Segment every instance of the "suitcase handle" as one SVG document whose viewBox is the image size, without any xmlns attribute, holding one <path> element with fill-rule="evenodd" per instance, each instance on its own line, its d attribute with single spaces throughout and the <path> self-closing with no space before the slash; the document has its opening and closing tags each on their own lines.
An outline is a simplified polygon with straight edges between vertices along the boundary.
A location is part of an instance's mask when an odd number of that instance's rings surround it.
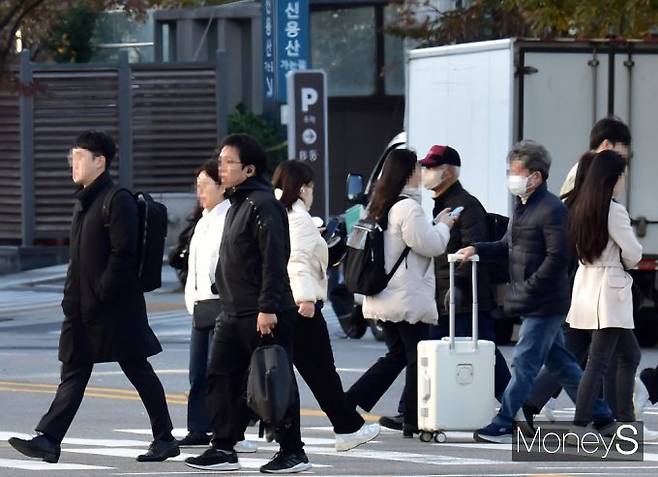
<svg viewBox="0 0 658 477">
<path fill-rule="evenodd" d="M 422 377 L 422 392 L 421 394 L 423 402 L 425 402 L 429 400 L 431 395 L 431 381 L 429 377 L 425 372 Z"/>
<path fill-rule="evenodd" d="M 449 341 L 450 339 L 449 348 L 453 351 L 455 347 L 455 319 L 454 280 L 455 262 L 464 261 L 463 255 L 457 254 L 448 254 L 449 270 Z M 477 262 L 479 262 L 479 256 L 476 254 L 465 260 L 472 262 L 472 295 L 473 299 L 472 306 L 472 339 L 474 350 L 478 350 L 478 309 L 477 286 Z"/>
</svg>

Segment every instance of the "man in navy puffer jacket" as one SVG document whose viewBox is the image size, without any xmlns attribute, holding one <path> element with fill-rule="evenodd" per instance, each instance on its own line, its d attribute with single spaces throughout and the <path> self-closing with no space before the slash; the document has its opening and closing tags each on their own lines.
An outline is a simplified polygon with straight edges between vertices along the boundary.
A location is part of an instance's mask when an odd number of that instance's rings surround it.
<svg viewBox="0 0 658 477">
<path fill-rule="evenodd" d="M 521 317 L 522 323 L 513 357 L 512 378 L 503 395 L 499 412 L 490 425 L 475 432 L 475 439 L 486 442 L 511 443 L 515 416 L 529 393 L 540 368 L 544 365 L 555 375 L 574 402 L 582 372 L 574 356 L 565 348 L 562 327 L 571 302 L 567 269 L 569 252 L 566 232 L 567 210 L 558 197 L 548 191 L 546 184 L 550 167 L 550 156 L 544 147 L 532 141 L 521 141 L 508 153 L 508 188 L 515 197 L 515 208 L 507 233 L 500 241 L 474 244 L 458 252 L 467 257 L 477 253 L 483 262 L 495 258 L 507 258 L 509 264 L 510 284 L 505 301 L 505 312 Z M 606 403 L 599 398 L 595 407 L 594 417 L 595 425 L 603 432 L 614 420 Z"/>
</svg>

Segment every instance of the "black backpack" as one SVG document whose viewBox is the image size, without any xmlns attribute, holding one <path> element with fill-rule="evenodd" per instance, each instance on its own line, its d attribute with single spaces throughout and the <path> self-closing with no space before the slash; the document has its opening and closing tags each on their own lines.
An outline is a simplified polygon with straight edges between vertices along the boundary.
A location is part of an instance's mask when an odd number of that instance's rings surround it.
<svg viewBox="0 0 658 477">
<path fill-rule="evenodd" d="M 487 213 L 489 236 L 489 241 L 498 241 L 503 238 L 507 230 L 509 222 L 509 218 L 495 213 Z M 510 282 L 509 273 L 508 261 L 504 259 L 502 260 L 494 260 L 487 263 L 487 269 L 490 280 L 494 284 L 502 284 Z"/>
<path fill-rule="evenodd" d="M 387 218 L 383 221 L 378 222 L 369 218 L 365 218 L 358 221 L 354 226 L 348 238 L 344 270 L 345 284 L 350 292 L 362 294 L 368 296 L 376 295 L 385 289 L 394 274 L 410 251 L 410 247 L 406 247 L 389 273 L 387 274 L 385 269 L 384 242 L 383 233 L 387 226 Z M 396 202 L 405 198 L 399 197 Z"/>
<path fill-rule="evenodd" d="M 153 291 L 161 286 L 161 275 L 167 228 L 167 208 L 161 203 L 155 201 L 148 193 L 140 192 L 133 193 L 126 188 L 114 187 L 104 198 L 102 209 L 105 226 L 109 228 L 110 216 L 110 209 L 113 198 L 120 191 L 126 191 L 135 199 L 139 215 L 138 220 L 139 225 L 138 268 L 138 278 L 143 292 Z"/>
<path fill-rule="evenodd" d="M 248 374 L 246 390 L 246 401 L 249 408 L 260 418 L 262 423 L 269 429 L 275 431 L 285 427 L 293 421 L 289 411 L 295 400 L 296 383 L 288 355 L 283 347 L 277 344 L 262 345 L 262 341 L 267 338 L 261 338 L 261 342 L 252 354 Z"/>
</svg>

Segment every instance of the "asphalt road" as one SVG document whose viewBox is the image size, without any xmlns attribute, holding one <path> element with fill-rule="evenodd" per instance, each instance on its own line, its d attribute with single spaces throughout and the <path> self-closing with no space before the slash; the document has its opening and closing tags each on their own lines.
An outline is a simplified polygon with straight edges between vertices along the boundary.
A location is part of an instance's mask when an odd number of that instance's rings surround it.
<svg viewBox="0 0 658 477">
<path fill-rule="evenodd" d="M 188 468 L 182 461 L 185 457 L 200 453 L 202 449 L 186 448 L 180 457 L 162 463 L 138 464 L 133 458 L 145 450 L 150 440 L 150 430 L 144 409 L 130 384 L 115 364 L 96 365 L 81 408 L 63 444 L 62 455 L 59 464 L 49 464 L 25 458 L 7 445 L 8 437 L 32 434 L 34 426 L 49 405 L 59 379 L 57 346 L 60 321 L 61 280 L 35 285 L 4 282 L 0 287 L 0 476 L 38 475 L 85 476 L 118 475 L 191 475 L 204 473 Z M 643 462 L 559 462 L 554 459 L 540 462 L 513 462 L 510 445 L 474 443 L 469 433 L 448 433 L 447 443 L 423 443 L 416 439 L 403 439 L 400 432 L 384 430 L 376 440 L 347 453 L 336 453 L 333 447 L 333 434 L 329 423 L 305 385 L 300 381 L 302 405 L 302 434 L 313 469 L 307 473 L 315 475 L 441 475 L 446 476 L 593 475 L 623 475 L 652 476 L 658 474 L 658 445 L 646 444 Z M 185 435 L 189 318 L 183 310 L 181 291 L 176 291 L 172 275 L 168 271 L 163 289 L 148 296 L 150 321 L 165 350 L 151 361 L 164 384 L 177 435 Z M 329 309 L 327 317 L 332 335 L 336 363 L 346 388 L 386 350 L 368 334 L 361 340 L 347 340 L 337 337 L 339 329 Z M 258 453 L 241 455 L 242 470 L 238 474 L 258 474 L 258 467 L 267 461 L 277 449 L 273 445 L 257 439 L 257 428 L 249 428 L 247 437 L 258 442 Z M 402 383 L 400 377 L 367 419 L 395 412 Z M 563 394 L 558 400 L 557 417 L 567 420 L 573 413 L 573 405 Z M 642 366 L 656 366 L 658 351 L 644 349 Z M 650 408 L 644 417 L 649 427 L 658 429 L 658 408 Z M 510 356 L 512 347 L 504 347 L 503 354 Z"/>
</svg>

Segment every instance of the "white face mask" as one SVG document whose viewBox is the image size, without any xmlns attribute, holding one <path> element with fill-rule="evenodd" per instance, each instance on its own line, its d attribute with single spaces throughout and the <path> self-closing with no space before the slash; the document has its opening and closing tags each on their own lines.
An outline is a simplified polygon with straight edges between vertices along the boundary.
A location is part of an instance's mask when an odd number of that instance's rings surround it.
<svg viewBox="0 0 658 477">
<path fill-rule="evenodd" d="M 444 170 L 437 167 L 433 168 L 423 168 L 422 173 L 422 181 L 424 188 L 430 190 L 434 190 L 443 180 Z"/>
<path fill-rule="evenodd" d="M 511 193 L 516 196 L 521 196 L 525 195 L 527 191 L 528 179 L 529 177 L 525 176 L 515 175 L 508 175 L 508 188 Z"/>
</svg>

